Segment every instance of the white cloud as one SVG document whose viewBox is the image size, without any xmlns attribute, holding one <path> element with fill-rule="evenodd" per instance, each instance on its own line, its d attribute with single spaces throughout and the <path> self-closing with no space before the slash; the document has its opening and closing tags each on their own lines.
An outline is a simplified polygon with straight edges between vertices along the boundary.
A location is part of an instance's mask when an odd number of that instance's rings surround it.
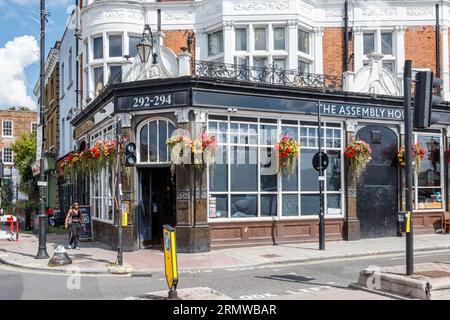
<svg viewBox="0 0 450 320">
<path fill-rule="evenodd" d="M 26 82 L 27 81 L 25 71 L 27 67 L 38 62 L 39 60 L 39 47 L 36 39 L 32 36 L 24 35 L 6 43 L 4 47 L 0 49 L 0 108 L 16 107 L 23 106 L 33 109 L 36 109 L 36 104 L 32 97 L 28 96 Z"/>
</svg>

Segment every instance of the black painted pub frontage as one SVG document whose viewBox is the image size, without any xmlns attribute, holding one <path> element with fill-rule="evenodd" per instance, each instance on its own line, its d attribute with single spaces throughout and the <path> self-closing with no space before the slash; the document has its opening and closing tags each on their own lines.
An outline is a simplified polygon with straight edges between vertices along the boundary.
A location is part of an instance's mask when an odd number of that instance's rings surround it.
<svg viewBox="0 0 450 320">
<path fill-rule="evenodd" d="M 176 226 L 177 244 L 179 252 L 197 252 L 226 247 L 318 241 L 319 184 L 317 171 L 312 167 L 312 157 L 318 150 L 318 113 L 320 105 L 323 150 L 330 159 L 325 176 L 324 202 L 326 210 L 326 240 L 354 240 L 365 238 L 397 236 L 397 212 L 404 209 L 404 169 L 398 164 L 397 151 L 404 143 L 403 110 L 403 97 L 379 96 L 303 88 L 203 77 L 174 78 L 111 84 L 84 110 L 73 121 L 77 146 L 90 146 L 100 140 L 115 139 L 115 120 L 121 118 L 121 134 L 137 144 L 137 166 L 124 168 L 123 189 L 128 224 L 123 229 L 125 250 L 134 250 L 161 245 L 163 224 Z M 414 132 L 414 139 L 423 145 L 426 153 L 419 172 L 414 177 L 414 233 L 433 233 L 440 229 L 443 216 L 449 205 L 447 152 L 450 134 L 450 109 L 445 104 L 433 110 L 433 126 L 428 130 Z M 177 167 L 175 177 L 171 178 L 169 149 L 165 141 L 179 128 L 189 132 L 206 132 L 217 139 L 216 163 L 200 173 L 188 168 Z M 95 176 L 87 177 L 94 238 L 115 247 L 117 242 L 117 217 L 114 206 L 114 169 L 102 168 Z M 294 173 L 289 177 L 278 174 L 262 175 L 260 171 L 274 160 L 274 146 L 284 134 L 296 139 L 302 146 Z M 357 184 L 348 178 L 344 149 L 353 137 L 366 141 L 372 148 L 372 159 Z"/>
</svg>

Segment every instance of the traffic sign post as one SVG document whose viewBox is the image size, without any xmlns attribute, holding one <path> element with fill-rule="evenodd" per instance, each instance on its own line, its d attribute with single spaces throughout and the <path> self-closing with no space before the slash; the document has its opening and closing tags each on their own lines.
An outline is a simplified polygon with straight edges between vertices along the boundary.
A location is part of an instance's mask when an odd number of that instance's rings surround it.
<svg viewBox="0 0 450 320">
<path fill-rule="evenodd" d="M 163 225 L 164 245 L 164 251 L 165 271 L 165 275 L 169 290 L 168 296 L 170 299 L 174 299 L 178 298 L 176 289 L 178 282 L 178 276 L 177 259 L 176 250 L 175 229 L 169 225 Z"/>
<path fill-rule="evenodd" d="M 329 162 L 328 156 L 322 151 L 321 144 L 322 137 L 321 130 L 321 103 L 319 100 L 318 105 L 318 146 L 319 150 L 318 151 L 313 158 L 313 166 L 319 173 L 319 185 L 320 201 L 319 224 L 319 250 L 325 250 L 325 223 L 324 216 L 325 216 L 323 191 L 324 187 L 324 182 L 325 178 L 324 175 L 324 171 L 327 167 Z"/>
</svg>

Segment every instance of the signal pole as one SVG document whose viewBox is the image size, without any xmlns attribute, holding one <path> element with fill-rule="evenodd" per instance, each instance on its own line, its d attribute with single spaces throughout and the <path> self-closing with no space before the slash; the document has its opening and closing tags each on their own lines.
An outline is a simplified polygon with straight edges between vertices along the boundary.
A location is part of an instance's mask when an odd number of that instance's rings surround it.
<svg viewBox="0 0 450 320">
<path fill-rule="evenodd" d="M 406 271 L 407 275 L 413 275 L 414 273 L 413 239 L 413 197 L 412 182 L 413 174 L 412 151 L 412 141 L 413 137 L 411 100 L 411 89 L 412 67 L 412 60 L 406 60 L 404 67 L 404 77 L 403 81 L 404 87 L 404 114 L 405 136 L 405 159 L 406 164 L 405 169 L 406 191 L 406 210 L 410 216 L 409 215 L 410 227 L 410 232 L 406 232 Z"/>
</svg>

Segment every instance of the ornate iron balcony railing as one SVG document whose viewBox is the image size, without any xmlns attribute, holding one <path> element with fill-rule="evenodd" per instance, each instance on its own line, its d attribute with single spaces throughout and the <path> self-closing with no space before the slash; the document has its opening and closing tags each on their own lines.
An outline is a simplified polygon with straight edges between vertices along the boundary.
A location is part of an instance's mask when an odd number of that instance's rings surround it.
<svg viewBox="0 0 450 320">
<path fill-rule="evenodd" d="M 215 62 L 203 61 L 195 61 L 193 65 L 192 76 L 199 76 L 217 78 L 224 78 L 245 81 L 258 82 L 271 84 L 286 85 L 298 87 L 304 87 L 320 89 L 324 89 L 332 91 L 343 91 L 343 78 L 338 76 L 298 72 L 298 70 L 285 70 L 280 68 L 276 65 L 270 65 L 263 68 L 254 67 L 250 67 L 246 65 L 231 64 L 227 64 Z"/>
</svg>

